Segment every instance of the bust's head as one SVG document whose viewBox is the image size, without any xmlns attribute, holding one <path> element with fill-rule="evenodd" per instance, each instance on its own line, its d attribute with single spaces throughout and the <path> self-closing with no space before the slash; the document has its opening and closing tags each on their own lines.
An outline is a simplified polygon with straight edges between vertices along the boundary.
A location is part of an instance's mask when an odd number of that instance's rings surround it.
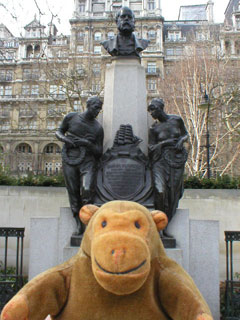
<svg viewBox="0 0 240 320">
<path fill-rule="evenodd" d="M 135 25 L 135 17 L 133 12 L 130 8 L 126 7 L 123 7 L 117 12 L 116 17 L 116 22 L 119 32 L 123 34 L 130 34 L 134 31 Z"/>
</svg>

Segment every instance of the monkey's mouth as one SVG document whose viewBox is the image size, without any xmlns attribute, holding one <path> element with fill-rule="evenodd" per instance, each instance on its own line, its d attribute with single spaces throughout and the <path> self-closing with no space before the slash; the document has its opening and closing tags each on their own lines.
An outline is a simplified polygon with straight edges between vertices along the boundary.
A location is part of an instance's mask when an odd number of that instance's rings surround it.
<svg viewBox="0 0 240 320">
<path fill-rule="evenodd" d="M 95 262 L 96 264 L 99 268 L 100 269 L 104 272 L 112 275 L 124 275 L 130 273 L 139 269 L 145 264 L 147 260 L 145 260 L 136 267 L 129 269 L 125 271 L 119 272 L 112 272 L 105 269 L 97 262 L 96 258 L 95 257 Z"/>
</svg>

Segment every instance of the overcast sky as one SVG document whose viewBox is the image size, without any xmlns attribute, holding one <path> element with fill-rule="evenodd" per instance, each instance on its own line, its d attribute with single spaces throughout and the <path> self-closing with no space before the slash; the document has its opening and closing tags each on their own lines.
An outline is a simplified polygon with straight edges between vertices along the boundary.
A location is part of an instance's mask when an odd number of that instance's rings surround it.
<svg viewBox="0 0 240 320">
<path fill-rule="evenodd" d="M 70 34 L 70 28 L 69 19 L 72 17 L 74 0 L 9 0 L 1 0 L 0 5 L 1 22 L 5 24 L 14 35 L 17 36 L 22 32 L 24 26 L 33 20 L 35 14 L 41 17 L 41 22 L 46 25 L 51 19 L 51 11 L 56 17 L 54 20 L 60 33 L 66 34 Z M 181 5 L 190 5 L 203 4 L 207 2 L 207 0 L 161 0 L 162 14 L 165 20 L 176 20 L 178 17 L 179 9 Z M 215 22 L 223 22 L 224 18 L 224 13 L 229 0 L 214 0 L 214 18 Z M 38 14 L 40 9 L 41 15 Z"/>
</svg>

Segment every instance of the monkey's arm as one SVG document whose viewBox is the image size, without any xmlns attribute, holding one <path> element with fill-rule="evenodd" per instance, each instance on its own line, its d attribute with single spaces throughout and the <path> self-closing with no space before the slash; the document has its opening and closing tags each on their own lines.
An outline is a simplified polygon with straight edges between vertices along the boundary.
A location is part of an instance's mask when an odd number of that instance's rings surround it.
<svg viewBox="0 0 240 320">
<path fill-rule="evenodd" d="M 61 268 L 57 267 L 49 270 L 39 275 L 33 279 L 20 290 L 5 306 L 1 314 L 1 320 L 44 320 L 48 314 L 53 315 L 57 315 L 63 307 L 67 299 L 71 273 L 71 267 L 67 267 Z"/>
<path fill-rule="evenodd" d="M 159 282 L 159 296 L 161 304 L 163 308 L 170 317 L 174 320 L 213 320 L 211 313 L 208 306 L 195 284 L 191 277 L 178 265 L 172 260 L 166 258 L 165 261 L 161 261 L 160 267 Z M 167 268 L 164 267 L 167 263 Z"/>
</svg>

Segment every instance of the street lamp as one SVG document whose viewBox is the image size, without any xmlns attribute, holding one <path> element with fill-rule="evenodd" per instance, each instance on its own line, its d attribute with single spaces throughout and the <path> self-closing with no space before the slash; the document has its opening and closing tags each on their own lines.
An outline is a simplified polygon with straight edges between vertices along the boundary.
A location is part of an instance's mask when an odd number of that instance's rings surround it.
<svg viewBox="0 0 240 320">
<path fill-rule="evenodd" d="M 209 180 L 211 176 L 210 163 L 210 148 L 211 146 L 209 140 L 210 137 L 209 132 L 209 117 L 210 107 L 211 105 L 209 95 L 208 95 L 206 90 L 205 89 L 204 98 L 203 96 L 204 102 L 202 103 L 198 106 L 200 109 L 204 109 L 207 110 L 206 119 L 206 145 L 203 147 L 206 147 L 207 155 L 207 176 Z"/>
</svg>

